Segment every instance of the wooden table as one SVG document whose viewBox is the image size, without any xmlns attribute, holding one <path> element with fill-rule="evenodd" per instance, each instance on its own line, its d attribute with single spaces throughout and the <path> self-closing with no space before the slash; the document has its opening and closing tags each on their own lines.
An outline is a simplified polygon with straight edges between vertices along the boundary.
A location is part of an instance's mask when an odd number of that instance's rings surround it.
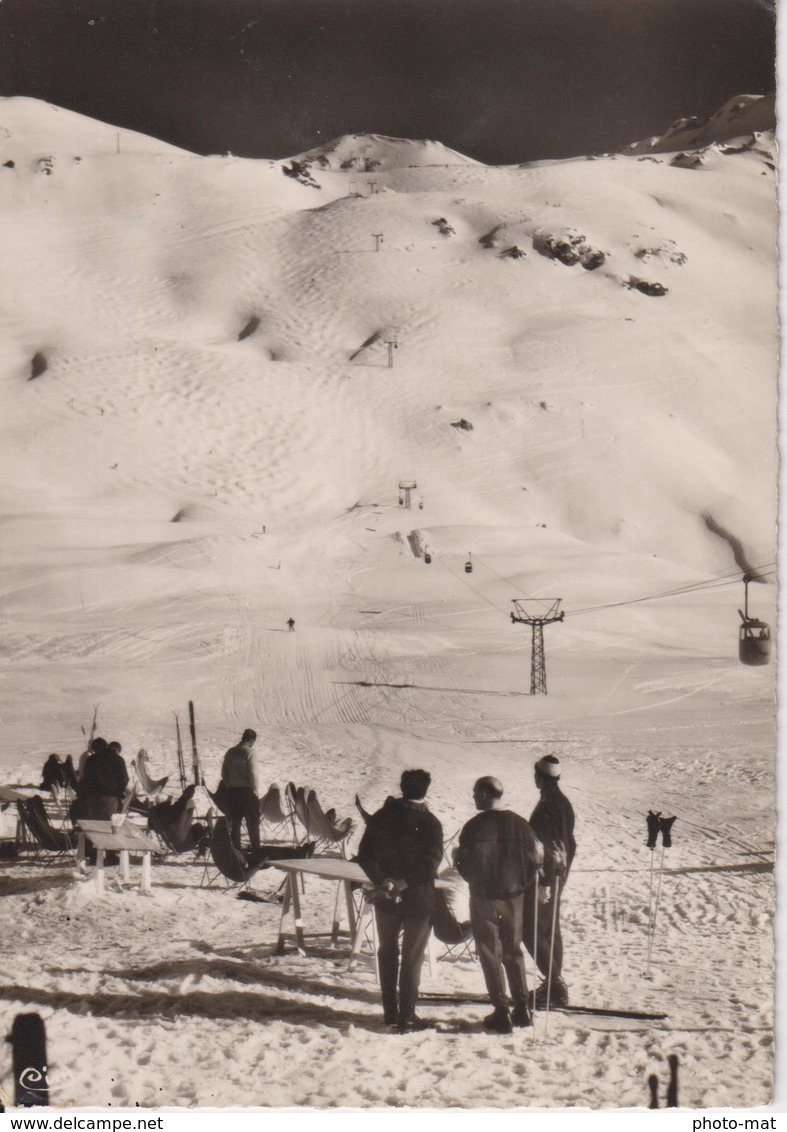
<svg viewBox="0 0 787 1132">
<path fill-rule="evenodd" d="M 288 859 L 271 862 L 272 867 L 284 871 L 287 875 L 276 954 L 283 955 L 286 937 L 294 935 L 299 954 L 306 955 L 305 937 L 329 937 L 334 945 L 342 937 L 349 937 L 352 941 L 348 970 L 352 968 L 363 944 L 366 932 L 370 929 L 376 961 L 376 923 L 372 904 L 362 899 L 357 909 L 352 891 L 358 886 L 367 891 L 375 886 L 358 863 L 340 858 L 315 856 L 309 859 Z M 299 885 L 299 876 L 310 875 L 337 882 L 337 891 L 331 932 L 304 932 Z M 291 908 L 294 920 L 294 933 L 285 932 L 285 919 Z M 343 894 L 348 922 L 348 929 L 341 928 L 341 898 Z M 433 964 L 433 937 L 431 933 L 427 952 L 430 970 Z M 451 883 L 437 878 L 435 888 L 451 888 Z"/>
<path fill-rule="evenodd" d="M 132 855 L 142 857 L 142 872 L 140 891 L 148 895 L 151 890 L 151 854 L 161 852 L 159 845 L 145 833 L 128 822 L 115 829 L 110 821 L 82 819 L 78 823 L 78 867 L 84 868 L 86 856 L 86 840 L 97 849 L 96 876 L 96 887 L 99 894 L 104 892 L 105 853 L 109 851 L 118 851 L 120 859 L 120 879 L 127 884 L 130 878 L 129 860 Z"/>
<path fill-rule="evenodd" d="M 276 954 L 283 955 L 286 936 L 293 934 L 285 932 L 285 920 L 291 908 L 294 920 L 294 937 L 298 951 L 306 955 L 305 937 L 299 888 L 299 876 L 310 875 L 337 882 L 337 891 L 331 932 L 307 933 L 313 937 L 329 936 L 334 945 L 341 936 L 349 936 L 355 942 L 359 920 L 353 896 L 353 885 L 371 888 L 373 884 L 358 863 L 339 858 L 317 856 L 307 859 L 288 859 L 271 862 L 272 867 L 284 871 L 287 875 Z M 341 929 L 341 899 L 343 895 L 348 921 L 348 929 Z"/>
</svg>

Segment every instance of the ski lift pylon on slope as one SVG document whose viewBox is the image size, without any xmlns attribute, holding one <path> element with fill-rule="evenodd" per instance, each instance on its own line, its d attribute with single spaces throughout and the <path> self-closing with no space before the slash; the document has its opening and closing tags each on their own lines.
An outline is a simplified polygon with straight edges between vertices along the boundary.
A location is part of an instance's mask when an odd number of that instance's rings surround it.
<svg viewBox="0 0 787 1132">
<path fill-rule="evenodd" d="M 744 611 L 738 610 L 742 623 L 739 632 L 739 660 L 746 665 L 757 666 L 768 664 L 770 659 L 771 643 L 770 628 L 768 623 L 749 616 L 748 609 L 748 584 L 753 580 L 751 574 L 744 574 L 743 579 L 745 590 Z"/>
<path fill-rule="evenodd" d="M 465 573 L 469 574 L 473 572 L 473 569 L 471 557 L 471 553 L 468 551 L 468 558 L 465 564 L 464 569 Z"/>
</svg>

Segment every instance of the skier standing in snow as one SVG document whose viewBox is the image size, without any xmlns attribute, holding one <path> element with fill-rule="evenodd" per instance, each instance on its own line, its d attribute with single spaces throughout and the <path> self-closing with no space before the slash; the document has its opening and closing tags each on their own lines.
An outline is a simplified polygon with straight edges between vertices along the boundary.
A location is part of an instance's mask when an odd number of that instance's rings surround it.
<svg viewBox="0 0 787 1132">
<path fill-rule="evenodd" d="M 530 824 L 544 847 L 544 863 L 538 891 L 539 904 L 535 961 L 544 979 L 535 992 L 535 1006 L 541 1009 L 546 1006 L 551 954 L 551 986 L 549 997 L 549 1006 L 568 1006 L 568 990 L 562 977 L 563 949 L 560 925 L 560 900 L 576 850 L 573 808 L 559 787 L 561 765 L 555 756 L 547 755 L 535 762 L 535 782 L 541 796 L 530 818 Z M 532 883 L 524 896 L 524 944 L 532 957 L 534 949 L 535 889 Z"/>
<path fill-rule="evenodd" d="M 470 914 L 473 934 L 486 985 L 494 1010 L 484 1021 L 484 1028 L 499 1033 L 512 1033 L 512 1026 L 525 1027 L 533 1024 L 528 1002 L 524 958 L 521 948 L 523 925 L 523 893 L 532 883 L 543 857 L 542 847 L 527 820 L 502 806 L 503 784 L 496 778 L 486 775 L 475 782 L 473 797 L 479 813 L 461 829 L 455 863 L 457 869 L 470 885 Z M 505 976 L 514 1002 L 513 1014 L 508 1011 Z"/>
<path fill-rule="evenodd" d="M 295 626 L 295 620 L 291 617 L 287 621 L 288 630 L 293 633 Z"/>
<path fill-rule="evenodd" d="M 253 729 L 245 729 L 240 743 L 226 752 L 222 766 L 222 777 L 227 789 L 227 808 L 230 821 L 232 844 L 241 851 L 241 822 L 245 820 L 252 852 L 260 850 L 260 815 L 257 768 L 253 749 L 257 736 Z"/>
<path fill-rule="evenodd" d="M 375 886 L 375 916 L 379 941 L 379 975 L 385 1024 L 405 1033 L 426 1027 L 415 1015 L 423 958 L 430 934 L 434 899 L 434 881 L 442 858 L 443 836 L 441 824 L 429 810 L 424 799 L 432 779 L 425 770 L 407 770 L 401 776 L 401 798 L 388 797 L 382 808 L 370 817 L 359 847 L 357 860 Z M 399 945 L 400 933 L 402 937 L 401 960 Z"/>
</svg>

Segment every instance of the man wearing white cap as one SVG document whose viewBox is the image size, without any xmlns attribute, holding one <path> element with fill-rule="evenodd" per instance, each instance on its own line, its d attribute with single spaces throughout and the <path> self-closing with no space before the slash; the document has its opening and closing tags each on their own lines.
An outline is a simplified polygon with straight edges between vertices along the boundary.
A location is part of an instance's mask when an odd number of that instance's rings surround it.
<svg viewBox="0 0 787 1132">
<path fill-rule="evenodd" d="M 560 898 L 576 851 L 573 808 L 559 787 L 561 766 L 554 755 L 547 755 L 535 762 L 535 782 L 541 796 L 530 818 L 530 825 L 544 847 L 544 861 L 541 877 L 537 879 L 539 908 L 537 920 L 536 963 L 544 979 L 535 992 L 535 1007 L 546 1007 L 548 992 L 550 1006 L 568 1006 L 568 991 L 562 976 L 563 950 L 560 926 Z M 523 940 L 532 957 L 534 949 L 535 899 L 535 884 L 531 884 L 524 895 Z M 551 953 L 551 984 L 549 981 Z"/>
</svg>

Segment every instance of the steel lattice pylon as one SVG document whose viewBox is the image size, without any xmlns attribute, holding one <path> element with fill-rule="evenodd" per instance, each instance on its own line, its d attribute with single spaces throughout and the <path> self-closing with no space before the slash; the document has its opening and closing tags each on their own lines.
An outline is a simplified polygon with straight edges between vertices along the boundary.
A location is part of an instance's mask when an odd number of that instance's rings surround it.
<svg viewBox="0 0 787 1132">
<path fill-rule="evenodd" d="M 565 615 L 559 608 L 562 599 L 543 599 L 538 603 L 542 607 L 536 612 L 532 611 L 533 602 L 527 603 L 531 605 L 530 611 L 525 607 L 525 603 L 518 599 L 512 599 L 516 611 L 511 613 L 511 622 L 531 625 L 532 634 L 531 659 L 531 676 L 530 695 L 547 694 L 546 668 L 543 635 L 543 625 L 563 620 Z M 550 603 L 545 613 L 544 606 L 547 601 Z"/>
</svg>

